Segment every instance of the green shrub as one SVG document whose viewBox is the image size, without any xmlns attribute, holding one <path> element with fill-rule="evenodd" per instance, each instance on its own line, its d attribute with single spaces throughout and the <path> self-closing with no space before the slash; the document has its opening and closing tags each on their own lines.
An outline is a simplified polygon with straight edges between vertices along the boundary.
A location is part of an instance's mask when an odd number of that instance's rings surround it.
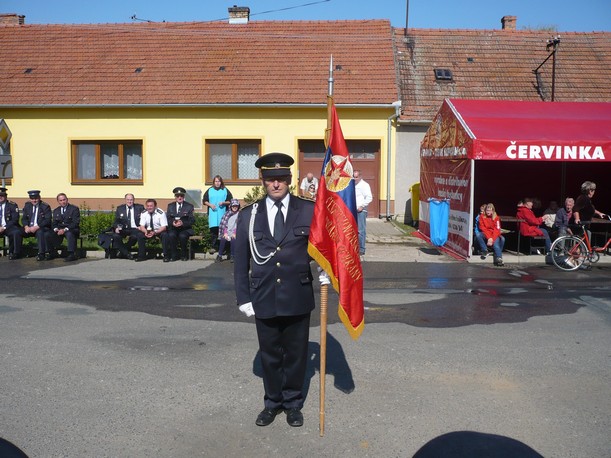
<svg viewBox="0 0 611 458">
<path fill-rule="evenodd" d="M 96 239 L 99 234 L 111 227 L 114 221 L 114 209 L 110 212 L 93 211 L 84 203 L 80 208 L 81 213 L 80 230 L 80 234 L 90 239 Z"/>
<path fill-rule="evenodd" d="M 97 211 L 93 211 L 85 204 L 80 207 L 81 214 L 80 227 L 80 235 L 88 239 L 84 243 L 85 248 L 97 247 L 97 238 L 99 234 L 111 227 L 114 221 L 114 208 L 111 212 Z M 194 251 L 199 252 L 208 250 L 210 246 L 210 235 L 208 227 L 208 218 L 207 214 L 195 213 L 195 222 L 193 226 L 194 234 L 204 237 L 201 241 L 193 241 L 194 245 Z M 154 247 L 161 244 L 157 241 L 151 245 Z"/>
<path fill-rule="evenodd" d="M 194 235 L 202 236 L 204 238 L 202 240 L 197 242 L 193 241 L 190 243 L 198 244 L 193 246 L 194 252 L 207 251 L 211 245 L 210 240 L 210 234 L 208 226 L 208 218 L 207 214 L 201 214 L 195 213 L 195 222 L 193 226 Z"/>
</svg>

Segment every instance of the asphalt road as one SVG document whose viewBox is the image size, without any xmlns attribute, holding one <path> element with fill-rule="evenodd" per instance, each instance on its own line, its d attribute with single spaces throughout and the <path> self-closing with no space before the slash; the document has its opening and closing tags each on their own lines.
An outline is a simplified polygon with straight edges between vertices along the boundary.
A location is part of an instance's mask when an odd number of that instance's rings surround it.
<svg viewBox="0 0 611 458">
<path fill-rule="evenodd" d="M 482 447 L 523 448 L 509 456 L 528 456 L 527 448 L 547 457 L 608 457 L 611 453 L 611 332 L 611 265 L 595 266 L 592 270 L 566 273 L 545 265 L 511 266 L 502 269 L 456 262 L 365 262 L 366 329 L 359 341 L 352 341 L 335 314 L 336 295 L 330 294 L 325 436 L 319 436 L 319 313 L 313 314 L 304 428 L 289 428 L 282 416 L 266 429 L 255 426 L 254 420 L 263 403 L 254 323 L 235 308 L 231 265 L 198 261 L 164 264 L 159 261 L 84 260 L 73 263 L 0 260 L 0 273 L 3 278 L 0 300 L 0 436 L 16 444 L 31 457 L 269 456 L 396 457 L 410 456 L 435 437 L 435 457 L 450 440 L 455 456 L 476 456 Z"/>
</svg>

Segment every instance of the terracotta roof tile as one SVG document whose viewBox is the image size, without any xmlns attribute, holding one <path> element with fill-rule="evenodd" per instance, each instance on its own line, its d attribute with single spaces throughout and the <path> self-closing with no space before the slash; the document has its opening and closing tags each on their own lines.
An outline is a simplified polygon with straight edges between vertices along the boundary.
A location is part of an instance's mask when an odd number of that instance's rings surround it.
<svg viewBox="0 0 611 458">
<path fill-rule="evenodd" d="M 407 36 L 404 29 L 395 29 L 395 40 L 400 77 L 402 108 L 401 121 L 428 121 L 432 119 L 446 97 L 480 99 L 550 100 L 552 83 L 552 58 L 540 68 L 540 73 L 542 85 L 538 85 L 534 71 L 549 55 L 546 44 L 553 34 L 547 31 L 471 30 L 450 30 L 408 29 Z M 601 32 L 586 33 L 562 32 L 557 53 L 555 95 L 555 101 L 611 101 L 611 87 L 609 83 L 611 71 L 611 33 Z M 453 72 L 453 82 L 436 81 L 433 68 L 447 68 Z"/>
<path fill-rule="evenodd" d="M 0 26 L 0 38 L 4 56 L 0 63 L 0 104 L 5 106 L 44 105 L 183 104 L 309 104 L 326 102 L 329 59 L 333 54 L 334 64 L 343 68 L 334 72 L 334 92 L 336 104 L 388 104 L 398 99 L 398 94 L 390 22 L 383 20 L 365 21 L 256 21 L 240 25 L 224 23 L 185 23 Z"/>
</svg>

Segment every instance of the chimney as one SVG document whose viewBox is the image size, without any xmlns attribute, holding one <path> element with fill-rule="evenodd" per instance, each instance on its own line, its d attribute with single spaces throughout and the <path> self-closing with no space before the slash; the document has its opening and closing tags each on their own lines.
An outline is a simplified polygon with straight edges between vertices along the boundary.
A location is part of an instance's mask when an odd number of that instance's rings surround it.
<svg viewBox="0 0 611 458">
<path fill-rule="evenodd" d="M 517 18 L 517 16 L 503 16 L 501 20 L 503 30 L 516 30 Z"/>
<path fill-rule="evenodd" d="M 11 25 L 24 25 L 25 21 L 25 17 L 24 15 L 20 15 L 13 13 L 9 13 L 5 14 L 0 14 L 0 26 Z"/>
<path fill-rule="evenodd" d="M 239 7 L 235 5 L 232 7 L 228 8 L 229 18 L 229 24 L 246 24 L 249 22 L 250 8 L 248 7 Z"/>
</svg>

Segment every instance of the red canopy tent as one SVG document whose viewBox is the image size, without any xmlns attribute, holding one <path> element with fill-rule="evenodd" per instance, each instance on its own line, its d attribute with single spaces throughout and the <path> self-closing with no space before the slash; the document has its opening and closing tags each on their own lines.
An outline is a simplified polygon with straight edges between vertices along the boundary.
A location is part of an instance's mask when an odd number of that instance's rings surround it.
<svg viewBox="0 0 611 458">
<path fill-rule="evenodd" d="M 446 99 L 434 119 L 421 144 L 420 218 L 419 231 L 426 238 L 430 238 L 428 199 L 450 199 L 450 219 L 448 223 L 448 239 L 444 248 L 463 258 L 470 257 L 475 209 L 484 203 L 493 202 L 500 215 L 514 215 L 517 202 L 526 196 L 539 198 L 545 206 L 552 199 L 562 205 L 566 196 L 577 197 L 582 181 L 590 180 L 599 184 L 594 202 L 603 211 L 611 211 L 611 103 L 557 102 L 541 102 Z"/>
</svg>

